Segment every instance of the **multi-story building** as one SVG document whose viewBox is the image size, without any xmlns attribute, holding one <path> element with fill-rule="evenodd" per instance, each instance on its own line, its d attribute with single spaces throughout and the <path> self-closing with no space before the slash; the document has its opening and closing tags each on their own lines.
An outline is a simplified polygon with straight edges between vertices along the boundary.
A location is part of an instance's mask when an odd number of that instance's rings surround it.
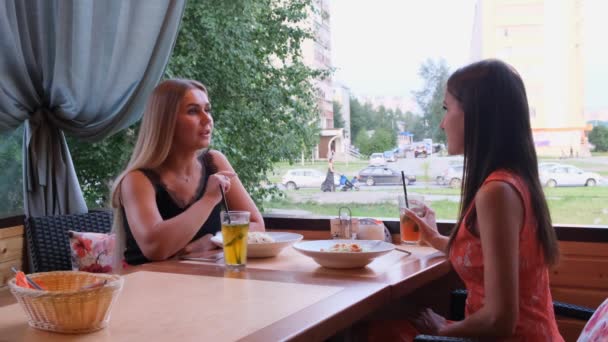
<svg viewBox="0 0 608 342">
<path fill-rule="evenodd" d="M 581 27 L 582 23 L 582 0 L 477 0 L 471 47 L 472 59 L 498 58 L 514 66 L 521 75 L 525 84 L 529 102 L 531 123 L 537 151 L 540 155 L 590 155 L 585 132 L 590 128 L 585 124 L 583 102 L 583 72 Z"/>
<path fill-rule="evenodd" d="M 329 0 L 314 0 L 312 3 L 312 11 L 309 15 L 307 24 L 312 31 L 315 40 L 307 40 L 303 43 L 302 48 L 304 63 L 310 67 L 317 69 L 329 70 L 332 68 L 331 59 L 331 41 Z M 315 86 L 318 91 L 318 105 L 320 112 L 320 140 L 313 157 L 316 158 L 326 158 L 341 150 L 342 140 L 342 129 L 334 129 L 333 106 L 333 99 L 334 95 L 332 81 L 331 77 L 315 80 Z"/>
</svg>

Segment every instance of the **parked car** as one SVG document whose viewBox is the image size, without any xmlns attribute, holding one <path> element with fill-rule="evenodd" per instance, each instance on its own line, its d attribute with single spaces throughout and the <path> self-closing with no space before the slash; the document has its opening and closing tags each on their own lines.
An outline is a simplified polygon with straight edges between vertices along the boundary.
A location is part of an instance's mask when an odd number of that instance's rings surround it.
<svg viewBox="0 0 608 342">
<path fill-rule="evenodd" d="M 359 171 L 358 175 L 361 182 L 363 182 L 369 186 L 378 185 L 387 185 L 402 184 L 401 173 L 393 169 L 387 167 L 379 166 L 369 166 Z M 415 183 L 416 179 L 415 175 L 405 175 L 409 185 Z"/>
<path fill-rule="evenodd" d="M 595 186 L 600 182 L 601 176 L 596 173 L 583 171 L 575 166 L 560 164 L 554 166 L 545 168 L 540 173 L 540 180 L 542 184 L 548 187 L 563 186 Z"/>
<path fill-rule="evenodd" d="M 287 189 L 291 190 L 295 190 L 304 187 L 320 187 L 326 177 L 326 173 L 313 169 L 292 169 L 287 171 L 283 177 L 281 182 Z M 335 186 L 340 184 L 339 175 L 336 173 L 334 173 L 334 182 Z"/>
<path fill-rule="evenodd" d="M 425 158 L 429 155 L 428 154 L 426 147 L 422 144 L 418 144 L 420 145 L 416 145 L 414 149 L 414 157 L 417 158 L 422 157 L 420 158 Z"/>
<path fill-rule="evenodd" d="M 540 172 L 548 169 L 562 164 L 554 162 L 542 162 L 538 164 L 538 168 L 539 172 L 540 174 Z"/>
<path fill-rule="evenodd" d="M 446 185 L 453 188 L 458 188 L 462 185 L 463 171 L 463 165 L 452 165 L 447 168 L 441 175 L 436 178 L 436 182 L 441 185 Z"/>
<path fill-rule="evenodd" d="M 392 151 L 385 151 L 383 154 L 383 156 L 387 162 L 396 162 L 396 156 L 394 152 Z"/>
<path fill-rule="evenodd" d="M 369 160 L 369 165 L 376 166 L 381 166 L 386 165 L 386 160 L 384 157 L 383 153 L 372 153 Z"/>
</svg>

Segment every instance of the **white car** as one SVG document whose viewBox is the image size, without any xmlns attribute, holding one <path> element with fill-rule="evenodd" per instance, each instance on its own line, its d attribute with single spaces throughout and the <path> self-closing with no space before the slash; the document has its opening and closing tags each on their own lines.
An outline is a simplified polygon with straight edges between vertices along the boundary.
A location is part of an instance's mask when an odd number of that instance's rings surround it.
<svg viewBox="0 0 608 342">
<path fill-rule="evenodd" d="M 293 169 L 288 171 L 282 178 L 281 182 L 287 189 L 291 190 L 295 190 L 304 187 L 320 187 L 326 177 L 326 173 L 313 169 Z M 339 175 L 336 173 L 334 173 L 334 184 L 339 186 Z"/>
<path fill-rule="evenodd" d="M 563 186 L 595 186 L 600 182 L 601 176 L 596 173 L 584 171 L 574 166 L 561 164 L 545 168 L 540 172 L 540 180 L 542 184 L 548 187 Z"/>
<path fill-rule="evenodd" d="M 462 183 L 463 173 L 463 164 L 453 165 L 448 167 L 441 175 L 436 177 L 436 182 L 441 185 L 446 185 L 452 188 L 460 188 Z"/>
<path fill-rule="evenodd" d="M 369 160 L 369 165 L 374 166 L 383 166 L 387 164 L 386 160 L 384 157 L 383 153 L 372 153 Z"/>
<path fill-rule="evenodd" d="M 562 165 L 562 164 L 554 162 L 542 162 L 538 164 L 538 167 L 539 173 L 543 171 L 547 170 L 556 166 Z"/>
</svg>

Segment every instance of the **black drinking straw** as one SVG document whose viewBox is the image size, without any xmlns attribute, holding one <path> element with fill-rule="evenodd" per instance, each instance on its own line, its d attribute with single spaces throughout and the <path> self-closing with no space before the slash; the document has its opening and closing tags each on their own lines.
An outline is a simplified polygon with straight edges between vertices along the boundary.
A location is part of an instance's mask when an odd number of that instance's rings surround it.
<svg viewBox="0 0 608 342">
<path fill-rule="evenodd" d="M 406 184 L 406 180 L 405 176 L 404 171 L 401 171 L 402 178 L 402 182 L 404 194 L 405 201 L 406 207 L 407 208 L 409 209 L 409 204 L 408 200 Z"/>
<path fill-rule="evenodd" d="M 220 183 L 220 190 L 222 198 L 222 202 L 226 213 L 226 217 L 228 221 L 229 225 L 231 222 L 230 216 L 228 213 L 229 211 L 227 203 L 223 189 L 222 185 Z"/>
</svg>

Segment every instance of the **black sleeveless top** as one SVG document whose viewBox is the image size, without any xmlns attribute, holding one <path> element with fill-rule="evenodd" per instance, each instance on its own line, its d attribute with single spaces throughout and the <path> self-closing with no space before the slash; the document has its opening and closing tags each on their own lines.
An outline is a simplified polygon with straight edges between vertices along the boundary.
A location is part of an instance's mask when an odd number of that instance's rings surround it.
<svg viewBox="0 0 608 342">
<path fill-rule="evenodd" d="M 171 195 L 167 190 L 157 173 L 148 169 L 140 169 L 146 175 L 153 185 L 156 193 L 156 204 L 163 220 L 167 220 L 180 214 L 190 207 L 191 205 L 202 197 L 205 192 L 208 179 L 210 175 L 218 172 L 212 161 L 211 156 L 206 149 L 198 158 L 202 165 L 203 172 L 196 192 L 193 201 L 182 208 L 177 205 Z M 128 264 L 135 265 L 146 263 L 150 261 L 143 254 L 132 234 L 123 208 L 122 207 L 124 220 L 123 224 L 125 228 L 126 236 L 126 248 L 124 254 L 125 260 Z M 214 207 L 207 220 L 195 235 L 191 241 L 198 239 L 207 234 L 214 234 L 221 230 L 220 212 L 221 208 L 220 203 Z M 179 230 L 179 227 L 174 228 Z"/>
</svg>

